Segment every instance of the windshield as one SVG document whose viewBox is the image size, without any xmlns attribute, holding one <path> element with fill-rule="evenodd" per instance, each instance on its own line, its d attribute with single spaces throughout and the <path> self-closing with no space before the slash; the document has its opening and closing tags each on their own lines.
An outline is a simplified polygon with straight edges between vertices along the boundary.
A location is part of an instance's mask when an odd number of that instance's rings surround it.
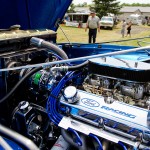
<svg viewBox="0 0 150 150">
<path fill-rule="evenodd" d="M 101 21 L 112 21 L 114 19 L 107 17 L 103 17 L 102 16 Z"/>
</svg>

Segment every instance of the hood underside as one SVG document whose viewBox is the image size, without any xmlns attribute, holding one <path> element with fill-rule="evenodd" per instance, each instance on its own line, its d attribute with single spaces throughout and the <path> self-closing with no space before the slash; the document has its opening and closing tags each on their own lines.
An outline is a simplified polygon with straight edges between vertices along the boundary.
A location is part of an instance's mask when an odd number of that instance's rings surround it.
<svg viewBox="0 0 150 150">
<path fill-rule="evenodd" d="M 66 12 L 72 1 L 73 0 L 1 0 L 0 17 L 0 21 L 1 21 L 0 25 L 0 29 L 6 29 L 13 25 L 17 24 L 21 25 L 21 29 L 50 29 L 56 31 L 58 27 L 57 25 L 63 18 Z"/>
</svg>

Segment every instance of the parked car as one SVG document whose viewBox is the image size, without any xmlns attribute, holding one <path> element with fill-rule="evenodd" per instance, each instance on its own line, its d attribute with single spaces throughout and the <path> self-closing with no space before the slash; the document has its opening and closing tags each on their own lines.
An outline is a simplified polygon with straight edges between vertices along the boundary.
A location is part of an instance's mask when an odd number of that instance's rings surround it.
<svg viewBox="0 0 150 150">
<path fill-rule="evenodd" d="M 112 30 L 114 26 L 114 21 L 113 17 L 103 16 L 100 21 L 100 27 L 103 28 L 110 28 Z"/>
<path fill-rule="evenodd" d="M 132 14 L 126 18 L 126 21 L 128 24 L 131 20 L 132 24 L 137 25 L 143 24 L 142 23 L 142 16 L 137 14 Z"/>
</svg>

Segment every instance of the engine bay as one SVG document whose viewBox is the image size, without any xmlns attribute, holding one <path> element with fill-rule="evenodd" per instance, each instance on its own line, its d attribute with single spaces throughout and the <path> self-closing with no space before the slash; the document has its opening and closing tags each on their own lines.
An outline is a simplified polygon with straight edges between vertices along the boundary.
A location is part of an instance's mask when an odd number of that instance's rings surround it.
<svg viewBox="0 0 150 150">
<path fill-rule="evenodd" d="M 98 149 L 103 150 L 121 150 L 144 149 L 148 150 L 150 146 L 150 80 L 149 76 L 150 70 L 150 64 L 145 62 L 139 62 L 131 60 L 127 60 L 106 56 L 90 59 L 80 63 L 75 64 L 67 61 L 69 58 L 63 49 L 55 44 L 55 40 L 54 33 L 33 37 L 29 36 L 11 40 L 2 41 L 2 47 L 0 55 L 0 92 L 0 132 L 7 143 L 11 142 L 15 143 L 13 150 L 19 147 L 23 149 L 33 149 L 26 146 L 22 139 L 16 140 L 12 135 L 16 133 L 8 133 L 3 128 L 13 131 L 29 139 L 40 149 L 46 150 L 50 149 L 54 150 L 60 148 L 65 149 L 94 150 Z M 18 43 L 19 47 L 12 47 Z M 7 51 L 3 52 L 7 45 Z M 4 143 L 0 148 L 4 146 Z"/>
</svg>

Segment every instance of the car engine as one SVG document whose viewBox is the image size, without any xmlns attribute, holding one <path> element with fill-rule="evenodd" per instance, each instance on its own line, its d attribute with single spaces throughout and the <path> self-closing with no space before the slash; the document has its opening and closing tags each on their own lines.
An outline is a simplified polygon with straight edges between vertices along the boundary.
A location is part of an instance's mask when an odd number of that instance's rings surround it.
<svg viewBox="0 0 150 150">
<path fill-rule="evenodd" d="M 138 62 L 129 61 L 116 58 L 115 59 L 110 57 L 105 58 L 95 59 L 90 61 L 89 69 L 91 73 L 85 80 L 83 84 L 83 85 L 87 92 L 93 93 L 99 95 L 101 95 L 105 97 L 109 97 L 122 102 L 136 106 L 138 106 L 144 108 L 149 109 L 149 90 L 150 86 L 148 74 L 149 70 L 149 64 Z M 99 68 L 99 70 L 97 69 L 95 68 Z"/>
<path fill-rule="evenodd" d="M 0 57 L 0 91 L 0 124 L 1 141 L 5 141 L 0 145 L 0 149 L 6 149 L 12 145 L 12 149 L 27 149 L 60 150 L 64 149 L 95 150 L 97 149 L 102 150 L 127 150 L 150 149 L 150 74 L 150 64 L 143 62 L 138 62 L 110 57 L 100 57 L 87 60 L 80 64 L 76 64 L 72 63 L 63 49 L 53 43 L 55 39 L 54 37 L 55 33 L 43 34 L 41 32 L 41 36 L 34 35 L 34 37 L 29 36 L 22 38 L 16 39 L 12 41 L 7 39 L 1 43 L 2 47 Z M 19 47 L 13 47 L 16 43 Z"/>
</svg>

